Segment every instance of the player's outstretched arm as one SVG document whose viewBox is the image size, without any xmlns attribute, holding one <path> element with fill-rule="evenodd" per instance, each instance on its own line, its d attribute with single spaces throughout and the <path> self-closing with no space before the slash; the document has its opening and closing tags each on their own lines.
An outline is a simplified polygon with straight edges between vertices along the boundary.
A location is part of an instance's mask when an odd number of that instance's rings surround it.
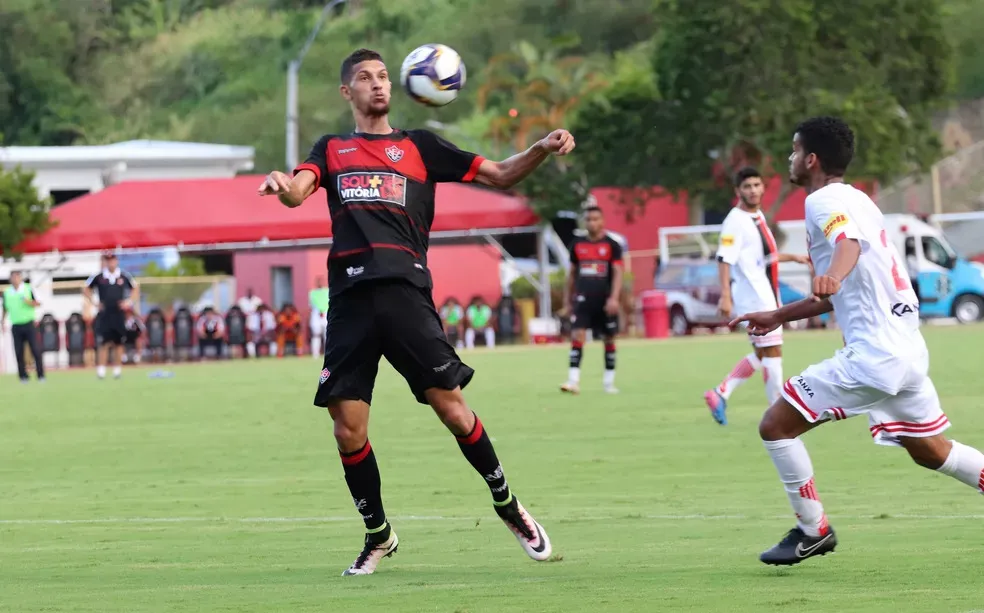
<svg viewBox="0 0 984 613">
<path fill-rule="evenodd" d="M 575 147 L 574 137 L 566 130 L 560 129 L 552 132 L 546 137 L 542 139 L 526 150 L 499 162 L 488 160 L 483 160 L 477 171 L 475 182 L 500 189 L 510 189 L 528 176 L 551 154 L 562 156 L 571 152 Z"/>
<path fill-rule="evenodd" d="M 269 174 L 258 189 L 259 196 L 276 195 L 282 204 L 291 208 L 299 206 L 308 197 L 318 189 L 318 177 L 312 170 L 302 169 L 293 178 L 280 171 L 274 171 Z"/>
<path fill-rule="evenodd" d="M 781 263 L 784 262 L 796 262 L 802 264 L 808 264 L 810 260 L 808 256 L 804 255 L 797 255 L 781 253 L 777 257 L 777 261 Z"/>
<path fill-rule="evenodd" d="M 817 300 L 812 296 L 771 311 L 757 312 L 743 315 L 732 320 L 729 325 L 734 327 L 744 322 L 748 322 L 748 331 L 754 335 L 765 335 L 786 323 L 814 317 L 833 311 L 833 306 L 829 299 Z"/>
</svg>

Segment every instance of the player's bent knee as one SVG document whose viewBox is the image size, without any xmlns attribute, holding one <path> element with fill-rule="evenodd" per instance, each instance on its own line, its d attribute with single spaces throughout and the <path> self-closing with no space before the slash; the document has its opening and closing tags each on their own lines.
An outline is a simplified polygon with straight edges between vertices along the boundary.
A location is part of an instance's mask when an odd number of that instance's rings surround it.
<svg viewBox="0 0 984 613">
<path fill-rule="evenodd" d="M 764 414 L 759 425 L 759 433 L 762 441 L 772 441 L 796 438 L 815 426 L 805 420 L 794 407 L 789 404 L 784 398 L 779 398 Z"/>
</svg>

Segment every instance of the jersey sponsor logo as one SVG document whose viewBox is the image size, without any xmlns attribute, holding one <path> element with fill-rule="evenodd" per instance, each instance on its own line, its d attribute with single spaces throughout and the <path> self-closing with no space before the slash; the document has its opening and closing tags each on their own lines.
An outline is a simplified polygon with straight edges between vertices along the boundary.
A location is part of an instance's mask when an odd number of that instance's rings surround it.
<svg viewBox="0 0 984 613">
<path fill-rule="evenodd" d="M 835 230 L 847 224 L 848 220 L 847 216 L 842 213 L 834 213 L 829 217 L 824 226 L 823 231 L 825 237 L 829 239 Z"/>
<path fill-rule="evenodd" d="M 359 148 L 355 147 L 351 147 L 349 148 L 341 149 L 336 152 L 340 155 L 344 154 L 354 152 Z"/>
<path fill-rule="evenodd" d="M 891 309 L 891 313 L 897 317 L 901 317 L 907 314 L 912 314 L 918 312 L 918 305 L 912 305 L 900 302 L 893 305 Z"/>
<path fill-rule="evenodd" d="M 338 175 L 338 192 L 342 203 L 365 201 L 386 202 L 406 207 L 406 178 L 400 175 L 388 173 L 353 172 Z"/>
<path fill-rule="evenodd" d="M 734 245 L 734 237 L 731 235 L 723 235 L 720 240 L 722 247 L 730 247 Z"/>
<path fill-rule="evenodd" d="M 394 163 L 398 162 L 402 159 L 404 154 L 403 150 L 396 145 L 391 145 L 384 150 L 388 158 Z"/>
<path fill-rule="evenodd" d="M 346 272 L 349 278 L 353 277 L 358 276 L 364 273 L 364 266 L 353 267 L 349 266 L 351 267 L 346 268 Z"/>
<path fill-rule="evenodd" d="M 580 264 L 579 269 L 579 277 L 603 277 L 608 275 L 608 262 L 585 262 Z"/>
</svg>

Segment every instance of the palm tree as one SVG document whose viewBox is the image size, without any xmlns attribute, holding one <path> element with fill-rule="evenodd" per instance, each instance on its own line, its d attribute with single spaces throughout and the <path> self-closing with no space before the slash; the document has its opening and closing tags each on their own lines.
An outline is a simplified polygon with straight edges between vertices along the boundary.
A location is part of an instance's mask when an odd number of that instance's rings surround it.
<svg viewBox="0 0 984 613">
<path fill-rule="evenodd" d="M 526 40 L 514 44 L 512 51 L 493 57 L 489 62 L 486 80 L 477 92 L 477 107 L 480 112 L 487 112 L 491 104 L 511 107 L 509 114 L 495 116 L 490 123 L 487 135 L 497 143 L 511 141 L 516 150 L 524 150 L 539 135 L 564 124 L 569 115 L 581 102 L 600 91 L 606 84 L 597 65 L 586 57 L 561 55 L 570 43 L 558 42 L 542 52 Z"/>
</svg>

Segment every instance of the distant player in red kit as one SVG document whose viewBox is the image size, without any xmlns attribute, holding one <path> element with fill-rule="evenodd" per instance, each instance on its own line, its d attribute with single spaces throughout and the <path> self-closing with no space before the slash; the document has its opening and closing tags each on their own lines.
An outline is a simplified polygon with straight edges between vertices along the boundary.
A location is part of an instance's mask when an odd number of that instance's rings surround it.
<svg viewBox="0 0 984 613">
<path fill-rule="evenodd" d="M 620 244 L 605 233 L 603 211 L 598 206 L 589 206 L 584 211 L 587 236 L 575 238 L 570 248 L 571 268 L 564 294 L 564 312 L 571 313 L 572 341 L 568 381 L 561 386 L 561 391 L 578 395 L 580 391 L 580 366 L 587 330 L 591 329 L 593 337 L 603 339 L 605 348 L 605 368 L 603 376 L 603 390 L 613 394 L 619 391 L 614 387 L 616 354 L 615 339 L 618 329 L 619 299 L 623 276 L 623 256 Z"/>
<path fill-rule="evenodd" d="M 370 406 L 379 360 L 384 356 L 405 379 L 419 403 L 429 404 L 456 438 L 461 451 L 490 488 L 496 513 L 516 537 L 529 557 L 542 562 L 552 554 L 547 534 L 512 494 L 490 439 L 478 416 L 465 404 L 462 391 L 474 374 L 448 343 L 431 295 L 432 280 L 427 265 L 429 234 L 435 211 L 436 182 L 472 182 L 500 189 L 510 188 L 531 173 L 551 154 L 565 155 L 575 148 L 574 138 L 565 130 L 556 130 L 527 150 L 498 163 L 461 150 L 427 130 L 394 130 L 387 121 L 392 81 L 380 54 L 363 48 L 346 57 L 341 66 L 341 94 L 351 105 L 357 131 L 343 135 L 326 135 L 317 141 L 306 161 L 290 175 L 273 171 L 259 188 L 260 195 L 277 195 L 284 206 L 297 207 L 320 188 L 326 190 L 334 240 L 328 260 L 331 307 L 328 313 L 324 363 L 314 403 L 329 410 L 348 488 L 366 527 L 365 547 L 343 575 L 373 574 L 380 560 L 397 551 L 398 539 L 383 510 L 379 469 L 367 434 Z"/>
<path fill-rule="evenodd" d="M 815 269 L 813 296 L 778 309 L 744 314 L 731 324 L 747 323 L 750 334 L 765 336 L 786 322 L 809 318 L 834 311 L 846 345 L 828 359 L 814 365 L 785 382 L 781 395 L 765 413 L 758 429 L 797 517 L 797 525 L 776 545 L 759 556 L 762 562 L 772 565 L 791 565 L 834 550 L 838 540 L 826 517 L 815 482 L 812 462 L 800 436 L 824 423 L 865 415 L 874 443 L 903 447 L 918 465 L 941 472 L 984 493 L 984 453 L 946 437 L 943 433 L 950 427 L 932 380 L 928 377 L 929 353 L 920 331 L 918 298 L 910 285 L 897 250 L 887 238 L 883 214 L 866 194 L 842 181 L 854 153 L 854 134 L 842 120 L 821 116 L 801 123 L 794 132 L 789 179 L 806 189 L 805 220 L 809 253 Z"/>
</svg>

